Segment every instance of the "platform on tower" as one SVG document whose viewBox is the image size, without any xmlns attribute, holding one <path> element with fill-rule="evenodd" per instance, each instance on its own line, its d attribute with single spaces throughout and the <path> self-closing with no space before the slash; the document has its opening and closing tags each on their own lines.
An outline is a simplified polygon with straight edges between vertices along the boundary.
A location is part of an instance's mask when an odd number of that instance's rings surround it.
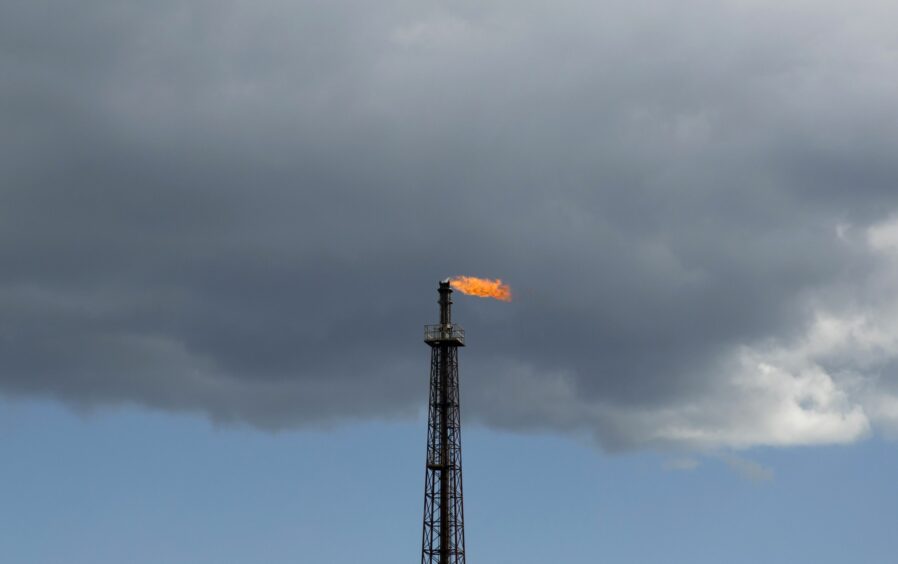
<svg viewBox="0 0 898 564">
<path fill-rule="evenodd" d="M 424 332 L 424 341 L 432 346 L 438 345 L 444 343 L 455 346 L 464 346 L 465 335 L 464 331 L 460 326 L 451 324 L 447 325 L 441 325 L 426 325 Z"/>
</svg>

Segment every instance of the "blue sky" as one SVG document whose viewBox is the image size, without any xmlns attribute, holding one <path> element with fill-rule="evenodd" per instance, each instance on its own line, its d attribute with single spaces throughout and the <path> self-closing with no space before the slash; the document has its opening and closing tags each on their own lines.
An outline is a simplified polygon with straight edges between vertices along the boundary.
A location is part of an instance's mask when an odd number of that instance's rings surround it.
<svg viewBox="0 0 898 564">
<path fill-rule="evenodd" d="M 380 562 L 415 561 L 419 558 L 423 476 L 424 431 L 423 420 L 349 425 L 329 430 L 266 433 L 246 428 L 216 427 L 200 417 L 123 408 L 80 415 L 53 402 L 4 402 L 0 411 L 0 436 L 4 445 L 0 497 L 0 545 L 5 563 L 195 563 Z M 773 471 L 771 479 L 750 480 L 717 458 L 699 457 L 700 465 L 688 471 L 664 469 L 668 457 L 649 453 L 606 455 L 578 440 L 493 432 L 473 425 L 464 429 L 467 546 L 470 562 L 663 563 L 887 563 L 895 561 L 894 508 L 898 498 L 898 457 L 893 444 L 875 438 L 852 446 L 754 450 L 737 454 Z"/>
</svg>

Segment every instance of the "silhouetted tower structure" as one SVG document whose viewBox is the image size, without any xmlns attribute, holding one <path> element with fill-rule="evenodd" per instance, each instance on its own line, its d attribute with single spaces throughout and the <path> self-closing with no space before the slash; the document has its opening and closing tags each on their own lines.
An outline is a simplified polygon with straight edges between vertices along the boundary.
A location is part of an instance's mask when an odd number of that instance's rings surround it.
<svg viewBox="0 0 898 564">
<path fill-rule="evenodd" d="M 464 521 L 458 375 L 458 347 L 464 346 L 464 330 L 451 322 L 451 287 L 448 279 L 439 283 L 440 324 L 425 326 L 424 340 L 431 348 L 431 363 L 423 527 L 422 564 L 465 564 Z"/>
</svg>

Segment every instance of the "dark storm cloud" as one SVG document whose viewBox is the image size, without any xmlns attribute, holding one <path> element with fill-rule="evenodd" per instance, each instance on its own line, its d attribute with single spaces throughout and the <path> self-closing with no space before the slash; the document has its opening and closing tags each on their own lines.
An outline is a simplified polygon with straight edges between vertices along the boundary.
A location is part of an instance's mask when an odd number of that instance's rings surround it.
<svg viewBox="0 0 898 564">
<path fill-rule="evenodd" d="M 536 3 L 294 3 L 272 2 L 111 3 L 7 2 L 0 11 L 2 129 L 0 140 L 0 389 L 8 394 L 48 395 L 88 405 L 122 402 L 202 412 L 216 418 L 273 427 L 415 413 L 424 398 L 427 362 L 419 328 L 435 316 L 435 282 L 450 274 L 501 276 L 513 285 L 517 298 L 510 305 L 457 298 L 457 318 L 468 327 L 471 345 L 464 355 L 466 414 L 496 426 L 589 431 L 608 447 L 658 443 L 745 444 L 841 441 L 864 432 L 866 418 L 846 432 L 815 435 L 744 434 L 786 397 L 804 415 L 850 419 L 856 402 L 831 394 L 807 408 L 819 382 L 795 372 L 749 394 L 730 380 L 739 351 L 790 348 L 816 320 L 815 296 L 848 306 L 852 292 L 883 269 L 881 257 L 861 240 L 869 227 L 886 223 L 898 202 L 894 94 L 888 7 L 841 8 L 690 2 L 673 10 L 646 3 L 567 3 L 551 9 Z M 788 378 L 810 384 L 793 398 Z"/>
</svg>

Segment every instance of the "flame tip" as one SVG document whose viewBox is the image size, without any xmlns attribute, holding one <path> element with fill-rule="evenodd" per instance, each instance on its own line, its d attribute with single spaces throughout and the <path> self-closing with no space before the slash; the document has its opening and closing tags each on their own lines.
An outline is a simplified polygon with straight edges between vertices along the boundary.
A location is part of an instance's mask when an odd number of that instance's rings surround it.
<svg viewBox="0 0 898 564">
<path fill-rule="evenodd" d="M 493 279 L 462 275 L 457 275 L 447 279 L 452 287 L 464 294 L 495 299 L 502 301 L 510 302 L 512 298 L 511 288 L 499 278 Z"/>
</svg>

